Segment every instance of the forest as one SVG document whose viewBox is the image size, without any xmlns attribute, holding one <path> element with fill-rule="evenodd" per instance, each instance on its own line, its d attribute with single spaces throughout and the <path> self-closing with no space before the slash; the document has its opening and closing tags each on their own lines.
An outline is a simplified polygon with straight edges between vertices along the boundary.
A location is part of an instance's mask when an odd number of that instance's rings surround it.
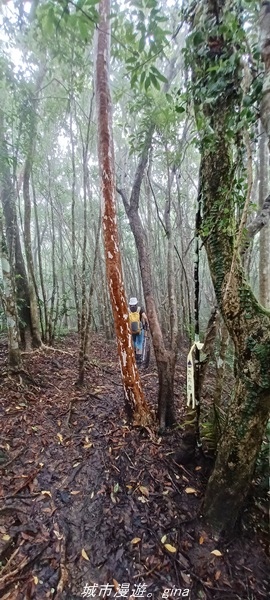
<svg viewBox="0 0 270 600">
<path fill-rule="evenodd" d="M 269 172 L 270 126 L 270 0 L 0 0 L 0 239 L 0 599 L 5 600 L 78 600 L 82 598 L 188 598 L 192 600 L 268 600 L 270 593 L 269 531 L 270 381 L 270 199 Z"/>
</svg>

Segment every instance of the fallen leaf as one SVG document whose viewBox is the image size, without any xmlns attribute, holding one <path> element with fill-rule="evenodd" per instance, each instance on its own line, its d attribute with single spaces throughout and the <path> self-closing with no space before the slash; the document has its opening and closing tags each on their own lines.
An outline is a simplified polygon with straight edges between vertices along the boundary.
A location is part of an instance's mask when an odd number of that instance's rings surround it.
<svg viewBox="0 0 270 600">
<path fill-rule="evenodd" d="M 131 540 L 131 544 L 135 545 L 136 544 L 141 541 L 141 538 L 137 537 L 136 537 Z"/>
<path fill-rule="evenodd" d="M 144 486 L 139 486 L 139 489 L 142 494 L 148 498 L 149 496 L 149 492 L 148 488 L 147 488 Z"/>
<path fill-rule="evenodd" d="M 181 564 L 181 566 L 188 570 L 190 566 L 190 563 L 189 562 L 181 552 L 179 552 L 179 557 L 178 555 L 179 561 Z"/>
<path fill-rule="evenodd" d="M 189 487 L 185 489 L 185 492 L 188 494 L 194 494 L 192 493 L 196 494 L 197 492 L 198 491 L 193 488 Z"/>
<path fill-rule="evenodd" d="M 85 550 L 83 549 L 82 548 L 81 555 L 84 559 L 89 561 L 90 560 Z"/>
<path fill-rule="evenodd" d="M 113 580 L 114 589 L 117 593 L 119 590 L 119 584 L 114 578 Z"/>
<path fill-rule="evenodd" d="M 80 465 L 80 462 L 77 462 L 72 465 L 73 467 L 74 468 L 79 465 Z"/>
<path fill-rule="evenodd" d="M 42 495 L 47 495 L 52 498 L 51 492 L 47 490 L 44 490 L 42 491 L 41 492 Z"/>
<path fill-rule="evenodd" d="M 216 556 L 222 556 L 222 554 L 219 550 L 215 549 L 216 550 L 211 551 L 211 554 L 214 554 Z"/>
<path fill-rule="evenodd" d="M 215 575 L 215 579 L 216 581 L 219 580 L 219 579 L 221 575 L 221 571 L 219 570 L 217 571 L 216 571 Z"/>
<path fill-rule="evenodd" d="M 77 495 L 81 493 L 78 489 L 77 491 L 75 490 L 73 491 L 71 491 L 70 494 L 73 495 Z"/>
<path fill-rule="evenodd" d="M 167 538 L 167 535 L 164 535 L 161 539 L 161 543 L 164 544 Z"/>
<path fill-rule="evenodd" d="M 164 546 L 169 552 L 173 553 L 177 551 L 177 549 L 171 545 L 169 544 L 165 544 L 165 546 Z"/>
<path fill-rule="evenodd" d="M 199 541 L 200 546 L 202 543 L 203 545 L 204 539 L 204 537 L 202 536 L 200 536 Z"/>
<path fill-rule="evenodd" d="M 39 580 L 37 576 L 36 575 L 35 577 L 34 575 L 33 580 L 36 586 L 37 584 L 38 586 Z"/>
<path fill-rule="evenodd" d="M 92 447 L 94 445 L 91 443 L 87 443 L 89 444 L 84 444 L 83 447 L 85 449 Z"/>
<path fill-rule="evenodd" d="M 62 444 L 63 441 L 63 437 L 62 434 L 58 433 L 57 432 L 57 436 Z"/>
<path fill-rule="evenodd" d="M 185 573 L 186 572 L 180 571 L 181 577 L 186 585 L 189 587 L 190 583 L 190 575 Z"/>
<path fill-rule="evenodd" d="M 11 536 L 7 534 L 5 534 L 2 536 L 2 540 L 7 541 L 9 541 L 11 538 Z"/>
</svg>

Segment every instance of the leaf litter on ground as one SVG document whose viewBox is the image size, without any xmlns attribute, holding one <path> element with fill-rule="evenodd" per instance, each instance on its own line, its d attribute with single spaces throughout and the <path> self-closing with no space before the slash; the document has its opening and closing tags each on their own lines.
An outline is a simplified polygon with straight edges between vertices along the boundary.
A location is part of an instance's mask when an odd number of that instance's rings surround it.
<svg viewBox="0 0 270 600">
<path fill-rule="evenodd" d="M 77 360 L 78 344 L 76 337 L 67 337 L 54 349 L 24 356 L 24 369 L 32 377 L 3 377 L 0 392 L 0 412 L 3 422 L 1 446 L 8 456 L 7 466 L 1 463 L 0 512 L 0 597 L 11 600 L 32 599 L 76 600 L 82 597 L 84 586 L 96 583 L 100 591 L 106 583 L 116 588 L 129 583 L 131 591 L 138 582 L 144 583 L 154 599 L 159 600 L 166 589 L 190 588 L 190 597 L 218 600 L 247 598 L 267 600 L 269 590 L 269 560 L 266 555 L 264 532 L 253 527 L 254 508 L 247 512 L 241 534 L 237 533 L 228 546 L 221 540 L 218 545 L 201 520 L 201 504 L 209 472 L 209 464 L 197 457 L 193 464 L 185 466 L 175 464 L 174 455 L 181 438 L 181 429 L 161 438 L 157 432 L 129 427 L 126 419 L 115 343 L 107 343 L 101 335 L 93 335 L 91 363 L 87 369 L 85 385 L 81 388 L 74 386 L 77 375 L 74 366 Z M 177 409 L 180 423 L 184 413 L 184 391 L 185 355 L 177 365 L 176 384 L 179 394 Z M 146 396 L 151 399 L 157 397 L 157 379 L 153 360 L 146 374 L 152 375 L 142 378 Z M 4 365 L 6 348 L 3 341 L 0 347 Z M 108 370 L 113 374 L 113 382 L 108 383 Z M 61 366 L 56 368 L 54 360 Z"/>
</svg>

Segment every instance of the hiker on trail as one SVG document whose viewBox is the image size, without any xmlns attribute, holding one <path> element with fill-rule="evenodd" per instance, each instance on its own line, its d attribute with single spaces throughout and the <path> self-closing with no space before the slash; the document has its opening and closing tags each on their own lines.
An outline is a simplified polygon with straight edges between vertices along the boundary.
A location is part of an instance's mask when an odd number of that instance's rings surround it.
<svg viewBox="0 0 270 600">
<path fill-rule="evenodd" d="M 136 297 L 131 297 L 129 301 L 129 320 L 130 330 L 132 337 L 136 360 L 137 364 L 141 364 L 143 360 L 143 354 L 145 339 L 145 332 L 148 328 L 148 321 L 147 316 L 143 308 L 138 306 L 138 301 Z"/>
</svg>

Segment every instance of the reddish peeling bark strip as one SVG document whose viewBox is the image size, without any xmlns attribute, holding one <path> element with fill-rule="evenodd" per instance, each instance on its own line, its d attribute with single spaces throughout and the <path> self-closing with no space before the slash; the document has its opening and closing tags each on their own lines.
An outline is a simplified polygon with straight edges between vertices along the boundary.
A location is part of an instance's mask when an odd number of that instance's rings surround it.
<svg viewBox="0 0 270 600">
<path fill-rule="evenodd" d="M 109 23 L 110 0 L 101 0 L 99 4 L 99 19 L 96 64 L 96 91 L 98 134 L 98 151 L 103 202 L 103 214 L 102 221 L 105 252 L 106 270 L 115 327 L 118 343 L 118 351 L 120 362 L 127 409 L 130 417 L 138 423 L 142 423 L 146 421 L 148 414 L 147 406 L 142 389 L 133 350 L 131 337 L 129 333 L 128 310 L 123 282 L 121 259 L 119 251 L 119 241 L 116 214 L 116 194 L 113 139 L 112 134 L 112 111 L 109 78 L 110 22 Z"/>
</svg>

